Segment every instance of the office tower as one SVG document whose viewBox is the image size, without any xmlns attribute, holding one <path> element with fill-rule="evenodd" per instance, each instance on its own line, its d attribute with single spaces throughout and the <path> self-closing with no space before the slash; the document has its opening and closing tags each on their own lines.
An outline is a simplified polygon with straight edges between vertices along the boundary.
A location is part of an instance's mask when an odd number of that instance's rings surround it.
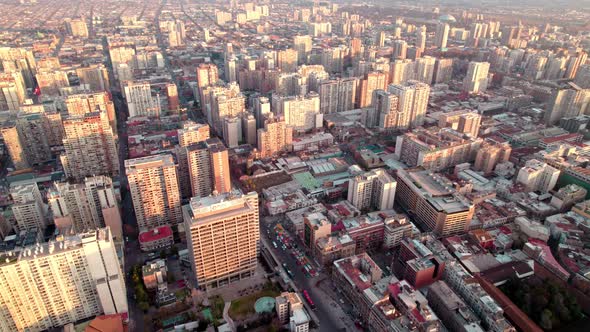
<svg viewBox="0 0 590 332">
<path fill-rule="evenodd" d="M 391 131 L 404 130 L 409 128 L 409 114 L 398 111 L 398 97 L 392 93 L 380 89 L 373 92 L 372 104 L 372 108 L 374 108 L 378 114 L 379 118 L 378 123 L 379 128 L 386 131 Z"/>
<path fill-rule="evenodd" d="M 285 123 L 284 119 L 277 117 L 278 118 L 271 117 L 265 121 L 264 128 L 258 129 L 257 134 L 258 150 L 261 158 L 266 158 L 271 157 L 280 152 L 288 151 L 292 142 L 292 129 Z"/>
<path fill-rule="evenodd" d="M 434 128 L 428 129 L 418 128 L 413 131 L 397 137 L 396 142 L 395 153 L 403 163 L 411 167 L 420 166 L 426 169 L 439 171 L 466 162 L 471 162 L 475 159 L 477 151 L 481 146 L 483 140 L 479 138 L 470 137 L 449 128 L 438 129 Z"/>
<path fill-rule="evenodd" d="M 185 43 L 186 34 L 185 31 L 185 26 L 184 22 L 180 21 L 168 22 L 168 41 L 170 47 L 176 47 L 183 46 Z"/>
<path fill-rule="evenodd" d="M 87 25 L 84 18 L 78 18 L 74 19 L 69 19 L 65 21 L 66 30 L 71 36 L 76 37 L 88 38 L 89 34 Z"/>
<path fill-rule="evenodd" d="M 58 229 L 66 231 L 71 227 L 77 233 L 104 227 L 109 226 L 114 238 L 122 240 L 122 222 L 116 198 L 115 189 L 111 178 L 104 176 L 86 177 L 83 183 L 77 184 L 66 182 L 55 182 L 48 191 L 47 199 L 49 207 L 52 213 L 53 220 Z"/>
<path fill-rule="evenodd" d="M 239 69 L 238 62 L 237 58 L 233 55 L 232 55 L 225 59 L 224 65 L 225 73 L 224 71 L 225 81 L 229 83 L 236 82 L 238 79 L 238 75 Z"/>
<path fill-rule="evenodd" d="M 291 126 L 293 130 L 302 131 L 310 130 L 314 128 L 318 128 L 322 126 L 322 117 L 320 111 L 320 99 L 318 93 L 310 93 L 305 96 L 289 96 L 291 97 L 277 96 L 273 95 L 272 99 L 274 111 L 274 113 L 283 116 L 287 125 Z"/>
<path fill-rule="evenodd" d="M 555 187 L 560 174 L 560 170 L 550 166 L 545 163 L 535 159 L 529 159 L 526 163 L 519 171 L 517 177 L 516 182 L 523 184 L 527 191 L 539 191 L 543 193 L 547 193 Z"/>
<path fill-rule="evenodd" d="M 414 79 L 415 73 L 415 62 L 409 59 L 403 60 L 395 60 L 390 64 L 390 68 L 388 80 L 390 84 L 400 84 L 410 80 Z"/>
<path fill-rule="evenodd" d="M 234 148 L 238 146 L 242 138 L 242 132 L 241 121 L 239 117 L 226 117 L 223 121 L 222 136 L 223 140 L 228 148 Z"/>
<path fill-rule="evenodd" d="M 78 115 L 82 116 L 88 113 L 101 112 L 105 112 L 107 115 L 112 129 L 115 132 L 117 128 L 116 124 L 117 120 L 114 103 L 111 101 L 109 93 L 105 92 L 98 93 L 91 93 L 68 95 L 65 101 L 66 107 L 69 115 L 74 116 Z"/>
<path fill-rule="evenodd" d="M 159 226 L 181 223 L 181 204 L 176 167 L 173 157 L 169 154 L 164 154 L 125 160 L 125 168 L 129 183 L 129 187 L 138 224 L 141 231 L 150 230 Z"/>
<path fill-rule="evenodd" d="M 311 52 L 312 46 L 312 40 L 311 36 L 307 35 L 298 35 L 293 37 L 293 50 L 297 51 L 298 59 L 298 65 L 307 64 L 307 59 Z"/>
<path fill-rule="evenodd" d="M 453 234 L 462 233 L 467 231 L 475 211 L 475 207 L 466 199 L 455 191 L 451 182 L 439 174 L 434 174 L 427 170 L 399 170 L 397 174 L 397 180 L 396 201 L 407 210 L 413 211 L 416 215 L 415 220 L 424 227 L 425 231 L 432 231 L 441 236 L 447 236 Z"/>
<path fill-rule="evenodd" d="M 479 41 L 482 36 L 483 30 L 483 25 L 480 23 L 473 23 L 471 26 L 470 32 L 469 41 L 468 45 L 475 48 L 479 46 Z"/>
<path fill-rule="evenodd" d="M 2 253 L 3 264 L 0 268 L 0 286 L 3 291 L 0 295 L 0 305 L 2 309 L 2 328 L 6 331 L 37 331 L 52 330 L 68 324 L 86 320 L 102 314 L 127 314 L 128 309 L 125 278 L 109 228 L 105 228 L 71 236 L 67 236 L 45 243 L 22 247 Z"/>
<path fill-rule="evenodd" d="M 398 39 L 393 42 L 393 45 L 392 60 L 401 60 L 406 59 L 407 55 L 407 49 L 408 47 L 407 42 L 401 39 Z"/>
<path fill-rule="evenodd" d="M 441 22 L 437 24 L 435 38 L 435 45 L 436 47 L 441 49 L 445 49 L 447 46 L 448 37 L 450 28 L 448 24 Z"/>
<path fill-rule="evenodd" d="M 193 197 L 188 205 L 183 206 L 183 214 L 185 229 L 187 233 L 187 247 L 192 268 L 195 274 L 197 285 L 200 289 L 207 290 L 225 286 L 234 282 L 253 276 L 255 272 L 260 248 L 259 241 L 259 220 L 258 195 L 254 192 L 243 194 L 238 191 L 206 197 Z"/>
<path fill-rule="evenodd" d="M 243 113 L 241 117 L 242 138 L 245 143 L 254 146 L 256 146 L 257 133 L 256 120 L 254 116 L 250 113 Z"/>
<path fill-rule="evenodd" d="M 154 117 L 160 117 L 160 108 L 159 101 L 152 96 L 150 82 L 137 82 L 129 81 L 124 83 L 124 94 L 128 109 L 130 118 L 141 116 Z"/>
<path fill-rule="evenodd" d="M 496 166 L 500 163 L 508 161 L 510 157 L 511 151 L 511 146 L 506 142 L 499 142 L 492 139 L 486 139 L 483 144 L 481 148 L 477 151 L 476 159 L 474 165 L 474 170 L 483 172 L 485 176 L 492 174 Z"/>
<path fill-rule="evenodd" d="M 287 50 L 282 50 L 277 53 L 277 60 L 278 67 L 281 71 L 286 72 L 293 72 L 297 71 L 298 55 L 297 50 L 293 49 L 285 49 Z"/>
<path fill-rule="evenodd" d="M 415 60 L 415 70 L 414 79 L 427 84 L 431 84 L 433 79 L 436 58 L 428 56 L 419 58 Z"/>
<path fill-rule="evenodd" d="M 23 48 L 0 47 L 0 61 L 2 65 L 4 73 L 12 74 L 19 73 L 22 75 L 22 79 L 27 88 L 35 89 L 35 81 L 34 77 L 36 73 L 36 61 L 32 50 L 27 50 Z"/>
<path fill-rule="evenodd" d="M 473 62 L 472 60 L 469 64 L 466 76 L 463 83 L 463 90 L 469 93 L 483 93 L 487 90 L 488 84 L 488 75 L 490 64 L 487 62 Z"/>
<path fill-rule="evenodd" d="M 217 138 L 211 138 L 199 143 L 190 145 L 186 149 L 188 166 L 192 195 L 194 197 L 204 197 L 209 195 L 214 192 L 222 193 L 231 191 L 231 180 L 227 149 L 221 141 Z"/>
<path fill-rule="evenodd" d="M 433 82 L 434 84 L 445 83 L 452 79 L 453 69 L 453 59 L 438 59 L 437 57 L 435 64 Z"/>
<path fill-rule="evenodd" d="M 256 119 L 257 128 L 263 128 L 266 117 L 271 114 L 271 103 L 267 97 L 257 96 L 254 100 L 254 115 Z"/>
<path fill-rule="evenodd" d="M 46 71 L 38 72 L 35 77 L 36 77 L 37 83 L 40 90 L 41 94 L 48 95 L 58 95 L 61 88 L 70 86 L 68 78 L 66 71 L 54 70 Z"/>
<path fill-rule="evenodd" d="M 19 108 L 24 102 L 26 94 L 26 88 L 24 80 L 22 74 L 19 72 L 12 73 L 0 73 L 0 111 L 9 111 L 16 112 Z"/>
<path fill-rule="evenodd" d="M 573 83 L 568 83 L 568 84 L 561 86 L 553 92 L 551 100 L 549 101 L 547 110 L 545 114 L 545 123 L 548 125 L 558 123 L 561 118 L 569 118 L 576 117 L 579 115 L 585 114 L 590 108 L 590 89 L 583 89 Z"/>
<path fill-rule="evenodd" d="M 580 66 L 586 63 L 588 56 L 584 51 L 580 51 L 582 52 L 578 52 L 575 56 L 571 56 L 568 60 L 566 66 L 565 78 L 568 79 L 574 79 Z"/>
<path fill-rule="evenodd" d="M 10 190 L 10 194 L 14 203 L 11 207 L 12 212 L 16 221 L 16 229 L 18 232 L 30 230 L 44 230 L 47 225 L 47 209 L 42 199 L 41 194 L 36 183 L 28 183 L 30 184 L 25 184 L 13 186 Z"/>
<path fill-rule="evenodd" d="M 92 65 L 88 67 L 81 67 L 76 69 L 76 74 L 80 80 L 80 85 L 88 85 L 91 91 L 107 91 L 110 87 L 110 85 L 107 68 L 103 64 L 99 65 Z"/>
<path fill-rule="evenodd" d="M 208 108 L 211 119 L 210 126 L 218 133 L 223 133 L 223 125 L 226 118 L 231 118 L 239 116 L 246 111 L 246 98 L 240 90 L 238 83 L 232 83 L 225 87 L 215 92 L 211 92 L 209 97 L 210 99 L 210 108 Z"/>
<path fill-rule="evenodd" d="M 327 114 L 350 110 L 354 109 L 359 80 L 356 78 L 347 78 L 343 79 L 338 79 L 322 81 L 319 85 L 320 107 L 320 112 L 323 114 Z"/>
<path fill-rule="evenodd" d="M 89 176 L 102 175 L 115 176 L 119 174 L 119 161 L 116 138 L 112 128 L 109 123 L 108 117 L 105 112 L 94 112 L 81 115 L 67 117 L 63 122 L 64 128 L 64 140 L 63 138 L 64 151 L 60 157 L 67 177 L 80 181 L 85 177 Z"/>
<path fill-rule="evenodd" d="M 391 175 L 387 173 L 384 169 L 376 169 L 350 179 L 348 189 L 348 195 L 347 200 L 359 210 L 366 210 L 373 208 L 380 210 L 386 210 L 393 209 L 396 187 L 396 182 Z"/>
<path fill-rule="evenodd" d="M 415 43 L 416 48 L 422 50 L 423 52 L 426 48 L 426 46 L 427 30 L 425 25 L 422 25 L 421 27 L 416 30 Z"/>
<path fill-rule="evenodd" d="M 197 85 L 199 92 L 199 100 L 201 104 L 201 108 L 203 108 L 203 92 L 206 87 L 210 86 L 214 86 L 217 82 L 219 78 L 217 65 L 210 63 L 206 63 L 204 64 L 200 64 L 197 70 Z"/>
<path fill-rule="evenodd" d="M 590 88 L 590 64 L 586 64 L 588 65 L 582 65 L 578 70 L 574 79 L 574 83 L 580 87 L 585 89 Z"/>
<path fill-rule="evenodd" d="M 430 91 L 430 86 L 427 84 L 415 81 L 409 81 L 405 83 L 397 85 L 389 85 L 388 91 L 398 97 L 398 106 L 397 111 L 405 114 L 409 122 L 409 126 L 413 128 L 421 126 L 424 124 L 424 118 L 426 113 Z"/>
<path fill-rule="evenodd" d="M 388 80 L 388 75 L 384 72 L 380 72 L 376 71 L 367 74 L 364 79 L 361 80 L 359 84 L 359 92 L 357 98 L 357 106 L 360 108 L 364 108 L 370 106 L 372 103 L 373 91 L 380 89 L 385 90 L 387 86 Z"/>
<path fill-rule="evenodd" d="M 477 137 L 478 135 L 481 122 L 481 115 L 473 112 L 469 112 L 471 113 L 466 113 L 459 116 L 459 119 L 457 131 L 461 133 L 467 134 L 473 137 Z"/>
</svg>

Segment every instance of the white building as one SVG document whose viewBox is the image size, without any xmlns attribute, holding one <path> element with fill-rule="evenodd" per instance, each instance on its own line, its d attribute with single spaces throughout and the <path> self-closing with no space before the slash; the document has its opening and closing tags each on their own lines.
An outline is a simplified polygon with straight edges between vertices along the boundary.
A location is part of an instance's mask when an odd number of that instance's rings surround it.
<svg viewBox="0 0 590 332">
<path fill-rule="evenodd" d="M 10 189 L 10 192 L 14 203 L 11 207 L 16 221 L 16 227 L 19 232 L 24 230 L 35 229 L 44 230 L 47 224 L 46 215 L 47 209 L 42 199 L 40 192 L 36 183 L 29 183 L 31 184 L 18 185 Z"/>
<path fill-rule="evenodd" d="M 490 65 L 488 62 L 470 62 L 463 84 L 463 90 L 470 93 L 482 93 L 486 91 L 488 86 L 488 76 Z"/>
<path fill-rule="evenodd" d="M 527 161 L 524 167 L 519 170 L 516 181 L 524 185 L 528 191 L 536 191 L 547 192 L 553 189 L 556 184 L 561 171 L 545 163 L 535 159 L 532 159 Z"/>
<path fill-rule="evenodd" d="M 131 118 L 139 116 L 144 116 L 155 117 L 159 116 L 160 110 L 159 102 L 152 96 L 150 83 L 146 82 L 126 82 L 124 85 L 124 94 L 127 104 L 129 112 L 129 117 Z"/>
<path fill-rule="evenodd" d="M 349 180 L 348 196 L 347 200 L 359 210 L 367 209 L 373 207 L 379 210 L 388 210 L 393 208 L 394 201 L 397 182 L 383 169 L 376 169 L 357 176 Z"/>
</svg>

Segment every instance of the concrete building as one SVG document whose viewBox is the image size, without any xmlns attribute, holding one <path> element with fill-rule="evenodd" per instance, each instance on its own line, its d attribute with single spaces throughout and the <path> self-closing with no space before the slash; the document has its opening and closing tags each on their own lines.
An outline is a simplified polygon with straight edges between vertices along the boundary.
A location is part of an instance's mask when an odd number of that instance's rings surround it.
<svg viewBox="0 0 590 332">
<path fill-rule="evenodd" d="M 46 95 L 54 96 L 60 94 L 60 89 L 65 87 L 69 87 L 70 85 L 66 71 L 56 70 L 43 70 L 45 71 L 40 71 L 35 75 L 37 82 L 38 86 L 40 90 L 41 94 Z"/>
<path fill-rule="evenodd" d="M 392 60 L 401 60 L 406 59 L 407 55 L 407 50 L 408 46 L 406 41 L 405 40 L 397 39 L 399 40 L 394 40 L 393 45 Z"/>
<path fill-rule="evenodd" d="M 411 132 L 397 137 L 395 152 L 399 157 L 401 161 L 411 167 L 420 166 L 432 170 L 442 170 L 446 168 L 455 166 L 462 163 L 473 161 L 483 141 L 481 138 L 467 137 L 456 131 L 448 128 L 438 129 L 425 129 L 419 128 Z"/>
<path fill-rule="evenodd" d="M 309 331 L 309 325 L 310 319 L 304 308 L 302 300 L 298 293 L 290 292 L 283 292 L 281 295 L 275 298 L 275 306 L 279 321 L 282 325 L 289 323 L 289 332 L 305 332 Z"/>
<path fill-rule="evenodd" d="M 185 43 L 186 34 L 185 30 L 185 26 L 184 22 L 180 21 L 170 21 L 167 28 L 168 30 L 168 40 L 169 46 L 173 48 L 183 46 Z"/>
<path fill-rule="evenodd" d="M 472 137 L 478 137 L 478 135 L 481 123 L 482 116 L 477 113 L 473 112 L 469 112 L 460 115 L 459 118 L 458 125 L 456 130 L 461 133 L 470 135 Z"/>
<path fill-rule="evenodd" d="M 191 186 L 191 192 L 193 197 L 205 197 L 210 195 L 214 192 L 223 193 L 231 191 L 231 180 L 227 149 L 221 141 L 217 138 L 212 138 L 202 142 L 188 146 L 186 149 L 189 177 Z"/>
<path fill-rule="evenodd" d="M 183 122 L 182 128 L 177 131 L 178 139 L 180 147 L 186 147 L 206 140 L 210 138 L 210 127 L 206 124 L 196 123 L 190 120 Z"/>
<path fill-rule="evenodd" d="M 67 96 L 65 102 L 68 113 L 71 116 L 82 116 L 88 113 L 101 112 L 105 112 L 107 115 L 112 128 L 116 133 L 117 127 L 116 125 L 117 121 L 117 117 L 115 111 L 115 106 L 107 92 L 101 92 L 99 93 L 90 93 L 76 94 Z"/>
<path fill-rule="evenodd" d="M 197 79 L 197 85 L 199 93 L 198 100 L 200 101 L 201 107 L 203 107 L 204 95 L 204 91 L 206 87 L 213 86 L 218 82 L 219 78 L 218 69 L 216 65 L 211 63 L 206 63 L 204 64 L 200 64 L 196 71 Z"/>
<path fill-rule="evenodd" d="M 413 224 L 409 221 L 406 215 L 401 214 L 397 214 L 397 215 L 386 217 L 383 221 L 385 225 L 384 231 L 383 242 L 383 248 L 387 249 L 391 249 L 399 246 L 403 239 L 407 239 L 412 237 L 414 232 L 414 228 Z"/>
<path fill-rule="evenodd" d="M 24 104 L 26 93 L 26 88 L 25 81 L 21 72 L 19 70 L 11 73 L 0 73 L 0 110 L 4 111 L 8 110 L 14 112 L 18 110 L 20 105 Z"/>
<path fill-rule="evenodd" d="M 124 83 L 124 94 L 129 112 L 129 117 L 131 118 L 139 116 L 158 117 L 160 116 L 161 109 L 158 100 L 152 96 L 150 83 L 146 82 L 137 82 L 129 81 Z"/>
<path fill-rule="evenodd" d="M 67 31 L 71 36 L 75 37 L 88 38 L 89 34 L 88 28 L 86 22 L 84 18 L 77 18 L 73 19 L 69 19 L 65 21 L 65 26 Z"/>
<path fill-rule="evenodd" d="M 174 245 L 174 240 L 173 231 L 171 227 L 167 225 L 163 225 L 150 230 L 144 231 L 139 234 L 138 239 L 141 251 L 148 252 L 166 249 Z"/>
<path fill-rule="evenodd" d="M 390 63 L 390 67 L 388 80 L 390 84 L 400 84 L 404 83 L 409 80 L 413 80 L 415 77 L 415 71 L 416 63 L 408 58 L 404 60 L 396 60 Z"/>
<path fill-rule="evenodd" d="M 427 30 L 425 25 L 423 25 L 418 28 L 417 29 L 415 33 L 415 44 L 416 48 L 421 49 L 423 52 L 426 48 Z"/>
<path fill-rule="evenodd" d="M 64 130 L 65 134 L 63 139 L 64 151 L 60 157 L 67 177 L 80 181 L 85 177 L 99 175 L 115 176 L 119 174 L 119 161 L 117 145 L 115 134 L 106 112 L 95 112 L 82 115 L 70 116 L 63 121 Z"/>
<path fill-rule="evenodd" d="M 571 82 L 562 86 L 554 91 L 545 114 L 545 123 L 548 125 L 552 125 L 558 123 L 563 118 L 571 118 L 586 114 L 586 113 L 590 108 L 590 89 L 583 89 Z"/>
<path fill-rule="evenodd" d="M 425 56 L 415 60 L 414 67 L 415 72 L 414 73 L 414 79 L 423 83 L 427 84 L 431 84 L 433 80 L 436 58 L 429 56 Z"/>
<path fill-rule="evenodd" d="M 425 230 L 434 232 L 442 236 L 446 236 L 467 231 L 471 221 L 475 212 L 475 206 L 468 201 L 454 190 L 451 183 L 438 174 L 433 174 L 427 170 L 423 171 L 417 170 L 398 170 L 397 177 L 397 190 L 396 192 L 397 202 L 407 210 L 415 214 L 416 221 L 422 224 Z"/>
<path fill-rule="evenodd" d="M 323 125 L 322 117 L 320 111 L 320 99 L 318 93 L 310 93 L 305 96 L 290 96 L 292 97 L 272 96 L 273 108 L 275 113 L 284 117 L 286 124 L 292 127 L 296 131 L 305 131 L 320 127 Z"/>
<path fill-rule="evenodd" d="M 435 39 L 435 43 L 434 43 L 437 48 L 443 49 L 447 47 L 447 43 L 450 29 L 449 25 L 446 23 L 441 22 L 437 24 L 436 28 Z"/>
<path fill-rule="evenodd" d="M 429 85 L 427 84 L 415 81 L 408 81 L 404 83 L 395 85 L 393 84 L 389 85 L 387 90 L 398 97 L 398 106 L 397 111 L 405 114 L 408 119 L 410 128 L 418 127 L 423 125 L 428 103 L 430 91 Z"/>
<path fill-rule="evenodd" d="M 109 226 L 113 237 L 118 240 L 122 240 L 122 221 L 118 203 L 116 198 L 115 189 L 111 178 L 104 176 L 97 176 L 84 178 L 84 183 L 76 184 L 65 182 L 55 182 L 48 192 L 47 197 L 49 207 L 52 213 L 53 220 L 57 228 L 63 230 L 69 230 L 71 226 L 75 232 L 83 232 L 94 229 Z"/>
<path fill-rule="evenodd" d="M 388 73 L 380 71 L 377 71 L 368 73 L 360 82 L 359 85 L 359 92 L 357 96 L 357 106 L 360 108 L 368 107 L 372 105 L 372 100 L 373 94 L 375 90 L 386 90 L 387 84 L 389 80 L 388 77 Z"/>
<path fill-rule="evenodd" d="M 107 91 L 110 87 L 110 83 L 107 69 L 104 65 L 100 64 L 101 65 L 91 65 L 87 67 L 81 67 L 76 69 L 76 74 L 80 80 L 80 84 L 88 85 L 91 91 Z"/>
<path fill-rule="evenodd" d="M 475 62 L 471 61 L 469 64 L 466 76 L 465 76 L 463 84 L 463 90 L 469 93 L 477 94 L 486 92 L 489 83 L 488 80 L 489 80 L 488 76 L 490 65 L 488 62 Z"/>
<path fill-rule="evenodd" d="M 525 165 L 519 170 L 516 181 L 524 185 L 528 191 L 538 191 L 546 193 L 553 189 L 556 184 L 561 171 L 545 163 L 535 159 L 532 159 L 527 161 Z"/>
<path fill-rule="evenodd" d="M 441 280 L 434 283 L 428 287 L 428 291 L 426 297 L 430 306 L 448 329 L 453 331 L 464 332 L 481 332 L 485 331 L 480 325 L 479 320 L 469 307 L 444 281 Z"/>
<path fill-rule="evenodd" d="M 433 84 L 445 83 L 449 82 L 452 78 L 453 74 L 453 59 L 449 59 L 437 58 L 435 62 L 434 74 L 433 77 Z"/>
<path fill-rule="evenodd" d="M 506 142 L 499 142 L 493 139 L 486 139 L 477 153 L 474 165 L 474 170 L 478 171 L 482 171 L 484 175 L 488 175 L 492 174 L 496 166 L 500 163 L 505 162 L 509 160 L 512 149 L 510 145 Z"/>
<path fill-rule="evenodd" d="M 379 210 L 388 210 L 393 208 L 396 188 L 396 180 L 383 169 L 376 169 L 357 176 L 349 180 L 348 191 L 348 201 L 359 210 L 366 210 L 370 208 L 375 208 Z"/>
<path fill-rule="evenodd" d="M 297 50 L 293 49 L 282 50 L 277 52 L 277 62 L 278 68 L 283 72 L 293 72 L 297 71 L 298 59 L 299 54 Z"/>
<path fill-rule="evenodd" d="M 436 255 L 417 239 L 403 239 L 400 244 L 399 250 L 393 261 L 392 269 L 399 278 L 405 280 L 417 289 L 427 286 L 441 279 L 444 272 L 445 262 Z"/>
<path fill-rule="evenodd" d="M 128 308 L 125 278 L 109 228 L 105 228 L 71 236 L 66 236 L 58 240 L 1 253 L 0 278 L 0 286 L 3 291 L 0 295 L 0 306 L 4 309 L 0 310 L 0 329 L 4 331 L 39 331 L 49 330 L 104 314 L 127 314 Z"/>
<path fill-rule="evenodd" d="M 10 192 L 13 202 L 11 208 L 16 224 L 16 230 L 20 231 L 36 230 L 43 231 L 47 225 L 47 208 L 43 201 L 41 194 L 36 183 L 31 183 L 29 184 L 18 185 L 11 188 Z"/>
<path fill-rule="evenodd" d="M 168 154 L 164 154 L 126 160 L 125 167 L 134 208 L 140 230 L 148 230 L 156 227 L 170 224 L 174 225 L 180 223 L 182 219 L 180 193 L 178 183 L 176 167 L 172 156 Z"/>
<path fill-rule="evenodd" d="M 198 198 L 192 198 L 188 205 L 183 206 L 183 213 L 184 223 L 187 234 L 187 246 L 192 267 L 196 277 L 197 286 L 203 290 L 207 290 L 221 287 L 254 275 L 260 248 L 259 241 L 259 223 L 258 196 L 255 192 L 244 194 L 237 192 L 231 192 L 213 196 Z"/>
<path fill-rule="evenodd" d="M 288 126 L 282 118 L 276 118 L 272 117 L 266 120 L 263 128 L 258 129 L 257 133 L 258 139 L 257 137 L 258 151 L 260 154 L 261 158 L 266 158 L 271 157 L 279 152 L 288 151 L 291 149 L 292 137 L 293 135 L 291 127 Z"/>
<path fill-rule="evenodd" d="M 297 50 L 298 61 L 298 65 L 302 65 L 307 63 L 308 56 L 310 55 L 312 47 L 312 40 L 311 36 L 307 35 L 298 35 L 293 37 L 293 49 Z"/>
<path fill-rule="evenodd" d="M 359 81 L 357 78 L 346 78 L 342 79 L 327 80 L 321 81 L 319 85 L 320 109 L 320 113 L 327 114 L 351 110 L 355 108 L 356 97 Z"/>
<path fill-rule="evenodd" d="M 305 245 L 311 252 L 314 257 L 316 254 L 316 242 L 321 238 L 325 238 L 332 233 L 331 232 L 332 225 L 323 214 L 319 213 L 312 213 L 304 217 L 303 241 Z"/>
</svg>

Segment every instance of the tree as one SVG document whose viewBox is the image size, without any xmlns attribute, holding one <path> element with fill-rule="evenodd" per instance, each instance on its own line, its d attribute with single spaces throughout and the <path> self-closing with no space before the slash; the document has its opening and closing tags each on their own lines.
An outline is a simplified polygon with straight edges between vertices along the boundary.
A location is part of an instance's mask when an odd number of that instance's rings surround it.
<svg viewBox="0 0 590 332">
<path fill-rule="evenodd" d="M 162 250 L 159 255 L 161 259 L 165 259 L 167 256 L 167 254 L 165 250 Z"/>
<path fill-rule="evenodd" d="M 176 280 L 175 276 L 171 273 L 168 273 L 167 276 L 167 283 L 172 283 L 176 281 Z"/>
<path fill-rule="evenodd" d="M 177 249 L 179 248 L 174 245 L 170 248 L 169 253 L 170 251 L 170 255 L 178 255 L 179 250 Z"/>
<path fill-rule="evenodd" d="M 547 309 L 544 309 L 541 315 L 540 326 L 545 330 L 551 330 L 553 325 L 552 323 L 553 317 L 553 315 L 551 311 Z"/>
<path fill-rule="evenodd" d="M 138 302 L 138 308 L 144 312 L 144 313 L 148 311 L 150 306 L 148 302 L 142 301 L 140 302 Z"/>
</svg>

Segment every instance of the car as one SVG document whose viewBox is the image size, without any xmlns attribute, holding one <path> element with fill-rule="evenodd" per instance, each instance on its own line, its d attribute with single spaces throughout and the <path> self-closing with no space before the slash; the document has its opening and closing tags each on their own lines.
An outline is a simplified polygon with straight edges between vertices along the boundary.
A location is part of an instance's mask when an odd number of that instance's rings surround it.
<svg viewBox="0 0 590 332">
<path fill-rule="evenodd" d="M 277 243 L 273 241 L 272 243 L 276 250 L 277 247 L 278 249 Z"/>
</svg>

